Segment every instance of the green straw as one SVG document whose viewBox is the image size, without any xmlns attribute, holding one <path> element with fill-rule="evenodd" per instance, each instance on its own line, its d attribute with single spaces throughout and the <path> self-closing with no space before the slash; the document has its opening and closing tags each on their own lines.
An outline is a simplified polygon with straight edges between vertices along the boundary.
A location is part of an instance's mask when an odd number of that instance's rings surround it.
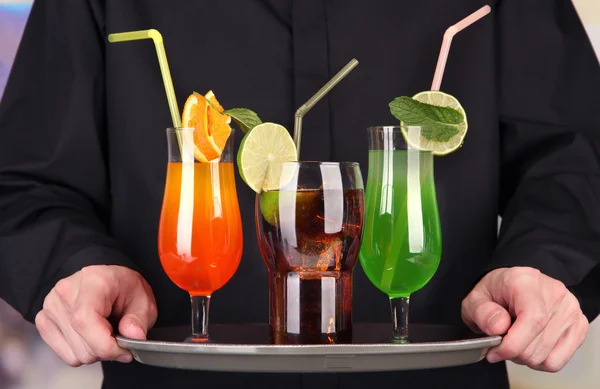
<svg viewBox="0 0 600 389">
<path fill-rule="evenodd" d="M 170 109 L 174 128 L 181 128 L 181 120 L 170 72 L 162 36 L 156 29 L 150 29 L 148 30 L 144 30 L 118 33 L 108 34 L 108 41 L 112 43 L 148 39 L 152 39 L 155 45 L 161 72 Z"/>
<path fill-rule="evenodd" d="M 302 122 L 303 116 L 335 86 L 345 77 L 358 65 L 358 61 L 356 59 L 352 59 L 349 63 L 340 70 L 337 74 L 309 99 L 306 103 L 299 107 L 295 114 L 294 129 L 294 141 L 296 145 L 298 161 L 300 159 L 300 151 L 302 131 Z"/>
</svg>

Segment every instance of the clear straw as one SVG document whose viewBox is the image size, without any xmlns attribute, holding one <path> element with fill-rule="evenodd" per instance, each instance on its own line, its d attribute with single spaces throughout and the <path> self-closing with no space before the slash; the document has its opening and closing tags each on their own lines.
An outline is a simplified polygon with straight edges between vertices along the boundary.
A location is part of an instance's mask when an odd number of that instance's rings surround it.
<svg viewBox="0 0 600 389">
<path fill-rule="evenodd" d="M 160 68 L 171 114 L 174 128 L 181 128 L 181 119 L 172 81 L 162 36 L 156 29 L 148 29 L 150 30 L 145 30 L 117 33 L 109 34 L 108 39 L 110 43 L 122 42 L 146 39 L 152 39 L 155 45 Z"/>
<path fill-rule="evenodd" d="M 342 68 L 339 72 L 308 100 L 308 101 L 298 108 L 295 114 L 294 127 L 294 141 L 296 145 L 298 160 L 300 160 L 300 151 L 302 131 L 302 120 L 304 115 L 319 101 L 330 91 L 358 65 L 358 61 L 356 59 L 352 59 L 347 65 Z"/>
<path fill-rule="evenodd" d="M 491 7 L 488 4 L 447 29 L 444 35 L 442 44 L 431 88 L 432 91 L 439 91 L 444 73 L 445 68 L 452 40 L 457 33 L 479 20 L 491 12 Z"/>
</svg>

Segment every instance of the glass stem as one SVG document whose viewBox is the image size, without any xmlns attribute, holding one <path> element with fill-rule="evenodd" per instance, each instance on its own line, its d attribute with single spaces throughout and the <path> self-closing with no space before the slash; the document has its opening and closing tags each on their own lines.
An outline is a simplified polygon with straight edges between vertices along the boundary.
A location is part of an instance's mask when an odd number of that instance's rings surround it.
<svg viewBox="0 0 600 389">
<path fill-rule="evenodd" d="M 398 297 L 396 298 L 390 298 L 390 302 L 393 326 L 393 340 L 408 341 L 408 323 L 409 301 L 409 297 Z"/>
<path fill-rule="evenodd" d="M 197 341 L 208 340 L 208 324 L 209 316 L 210 296 L 190 296 L 191 300 L 192 324 L 192 340 Z"/>
</svg>

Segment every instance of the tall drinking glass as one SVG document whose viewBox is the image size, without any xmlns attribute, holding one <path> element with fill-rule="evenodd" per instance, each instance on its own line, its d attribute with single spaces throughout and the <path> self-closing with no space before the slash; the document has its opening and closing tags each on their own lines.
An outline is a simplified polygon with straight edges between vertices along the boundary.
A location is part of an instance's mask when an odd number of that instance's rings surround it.
<svg viewBox="0 0 600 389">
<path fill-rule="evenodd" d="M 393 329 L 392 340 L 408 341 L 408 313 L 410 296 L 428 283 L 438 268 L 441 255 L 441 232 L 435 188 L 433 154 L 429 151 L 416 150 L 407 145 L 400 127 L 373 127 L 368 129 L 369 143 L 369 159 L 365 214 L 365 229 L 360 254 L 361 265 L 369 279 L 376 287 L 389 296 L 392 314 Z M 423 127 L 412 126 L 404 128 L 411 138 L 420 136 Z"/>
<path fill-rule="evenodd" d="M 225 285 L 237 270 L 242 254 L 243 238 L 240 212 L 236 190 L 233 157 L 233 131 L 219 160 L 203 163 L 194 160 L 194 129 L 175 129 L 171 128 L 167 130 L 168 156 L 168 163 L 165 189 L 159 226 L 158 249 L 162 266 L 169 277 L 176 285 L 190 294 L 192 317 L 192 341 L 208 341 L 209 304 L 212 293 Z"/>
<path fill-rule="evenodd" d="M 358 163 L 308 162 L 288 162 L 274 168 L 280 175 L 273 189 L 256 196 L 256 221 L 259 243 L 264 261 L 268 269 L 270 282 L 269 296 L 271 342 L 277 344 L 321 344 L 350 343 L 352 338 L 352 272 L 358 258 L 363 223 L 364 203 L 363 183 Z"/>
</svg>

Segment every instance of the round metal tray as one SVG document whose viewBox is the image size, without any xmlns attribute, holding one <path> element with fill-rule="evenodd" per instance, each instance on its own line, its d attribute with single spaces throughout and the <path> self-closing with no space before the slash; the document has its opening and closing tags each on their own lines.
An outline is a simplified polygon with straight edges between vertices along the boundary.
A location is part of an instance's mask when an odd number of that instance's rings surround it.
<svg viewBox="0 0 600 389">
<path fill-rule="evenodd" d="M 353 344 L 321 345 L 269 345 L 268 326 L 261 324 L 242 325 L 210 325 L 211 340 L 207 343 L 197 343 L 185 342 L 190 330 L 189 326 L 157 329 L 150 330 L 146 342 L 117 336 L 117 342 L 121 347 L 131 350 L 136 360 L 141 363 L 161 367 L 196 370 L 237 372 L 302 373 L 395 371 L 446 367 L 471 364 L 482 360 L 490 348 L 499 345 L 502 338 L 498 336 L 490 337 L 473 333 L 465 329 L 446 326 L 410 324 L 410 342 L 402 344 L 392 343 L 389 338 L 391 331 L 390 324 L 353 324 Z"/>
</svg>

